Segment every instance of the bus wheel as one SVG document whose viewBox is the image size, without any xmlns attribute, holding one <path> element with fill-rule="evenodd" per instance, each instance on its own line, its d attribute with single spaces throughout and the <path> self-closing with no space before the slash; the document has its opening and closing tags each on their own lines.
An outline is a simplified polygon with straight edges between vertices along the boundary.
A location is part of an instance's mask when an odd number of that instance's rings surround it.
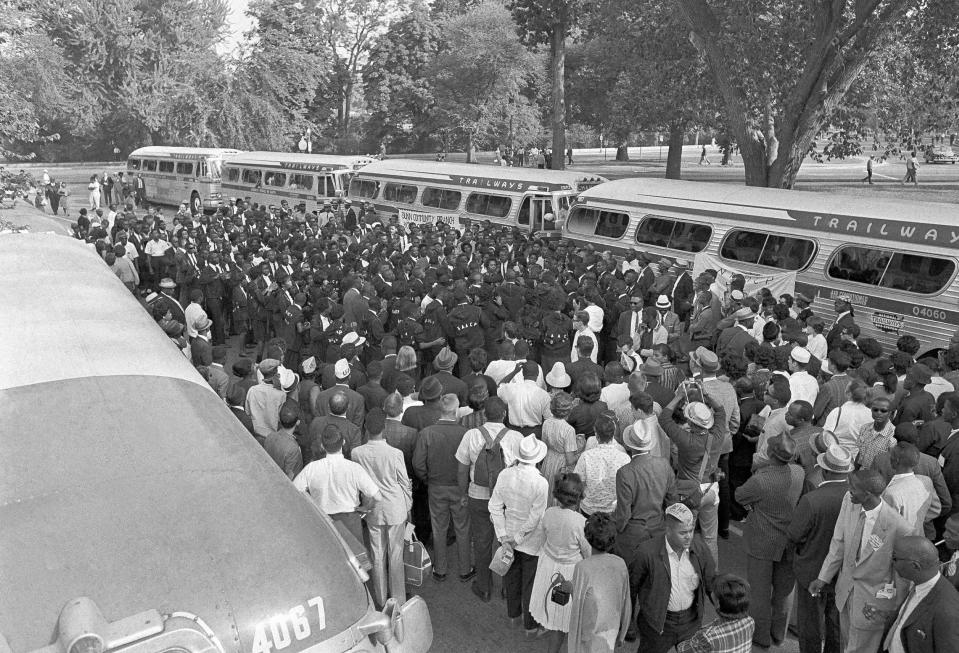
<svg viewBox="0 0 959 653">
<path fill-rule="evenodd" d="M 191 196 L 191 211 L 193 215 L 199 215 L 202 211 L 202 205 L 200 197 L 198 193 L 194 191 Z"/>
</svg>

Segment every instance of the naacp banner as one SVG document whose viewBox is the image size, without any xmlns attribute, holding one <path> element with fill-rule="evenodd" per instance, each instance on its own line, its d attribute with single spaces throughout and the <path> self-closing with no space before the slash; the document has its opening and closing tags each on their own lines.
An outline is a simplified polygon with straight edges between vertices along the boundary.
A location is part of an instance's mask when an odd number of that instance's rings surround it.
<svg viewBox="0 0 959 653">
<path fill-rule="evenodd" d="M 718 277 L 712 289 L 717 291 L 721 297 L 728 291 L 731 278 L 738 273 L 745 278 L 744 294 L 753 295 L 763 288 L 768 288 L 775 298 L 785 294 L 795 295 L 796 272 L 766 273 L 757 273 L 735 268 L 711 254 L 701 253 L 694 257 L 693 274 L 694 278 L 706 270 L 711 269 L 717 271 Z"/>
</svg>

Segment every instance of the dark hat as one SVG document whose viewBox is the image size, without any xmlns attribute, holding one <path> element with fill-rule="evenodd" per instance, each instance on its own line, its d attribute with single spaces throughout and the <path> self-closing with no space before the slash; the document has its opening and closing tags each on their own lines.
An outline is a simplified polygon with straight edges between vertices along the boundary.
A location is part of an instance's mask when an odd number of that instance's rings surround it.
<svg viewBox="0 0 959 653">
<path fill-rule="evenodd" d="M 920 364 L 916 364 L 909 368 L 906 375 L 907 380 L 910 380 L 916 384 L 925 385 L 930 383 L 932 375 L 931 370 L 926 365 Z"/>
<path fill-rule="evenodd" d="M 785 434 L 780 434 L 769 439 L 767 443 L 767 452 L 770 458 L 773 458 L 785 463 L 789 463 L 795 458 L 796 452 L 796 446 L 791 437 Z"/>
<path fill-rule="evenodd" d="M 423 380 L 419 393 L 419 399 L 422 401 L 432 401 L 441 397 L 443 389 L 442 385 L 438 379 L 431 376 Z"/>
</svg>

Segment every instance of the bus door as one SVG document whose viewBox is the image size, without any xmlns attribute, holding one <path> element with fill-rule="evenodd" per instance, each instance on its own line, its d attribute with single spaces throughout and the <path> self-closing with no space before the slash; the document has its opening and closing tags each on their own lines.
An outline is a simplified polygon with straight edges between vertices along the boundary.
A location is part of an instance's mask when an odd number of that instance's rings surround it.
<svg viewBox="0 0 959 653">
<path fill-rule="evenodd" d="M 535 194 L 524 196 L 517 219 L 520 229 L 524 229 L 532 233 L 543 231 L 552 231 L 556 230 L 555 221 L 545 222 L 545 215 L 553 213 L 552 197 L 548 195 Z"/>
</svg>

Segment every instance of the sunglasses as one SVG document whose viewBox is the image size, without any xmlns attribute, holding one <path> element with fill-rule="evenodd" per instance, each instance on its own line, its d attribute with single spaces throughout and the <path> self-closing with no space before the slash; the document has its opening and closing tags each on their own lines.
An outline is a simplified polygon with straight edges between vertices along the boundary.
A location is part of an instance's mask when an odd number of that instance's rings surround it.
<svg viewBox="0 0 959 653">
<path fill-rule="evenodd" d="M 889 411 L 889 409 L 876 408 L 872 408 L 872 412 L 888 413 Z"/>
</svg>

